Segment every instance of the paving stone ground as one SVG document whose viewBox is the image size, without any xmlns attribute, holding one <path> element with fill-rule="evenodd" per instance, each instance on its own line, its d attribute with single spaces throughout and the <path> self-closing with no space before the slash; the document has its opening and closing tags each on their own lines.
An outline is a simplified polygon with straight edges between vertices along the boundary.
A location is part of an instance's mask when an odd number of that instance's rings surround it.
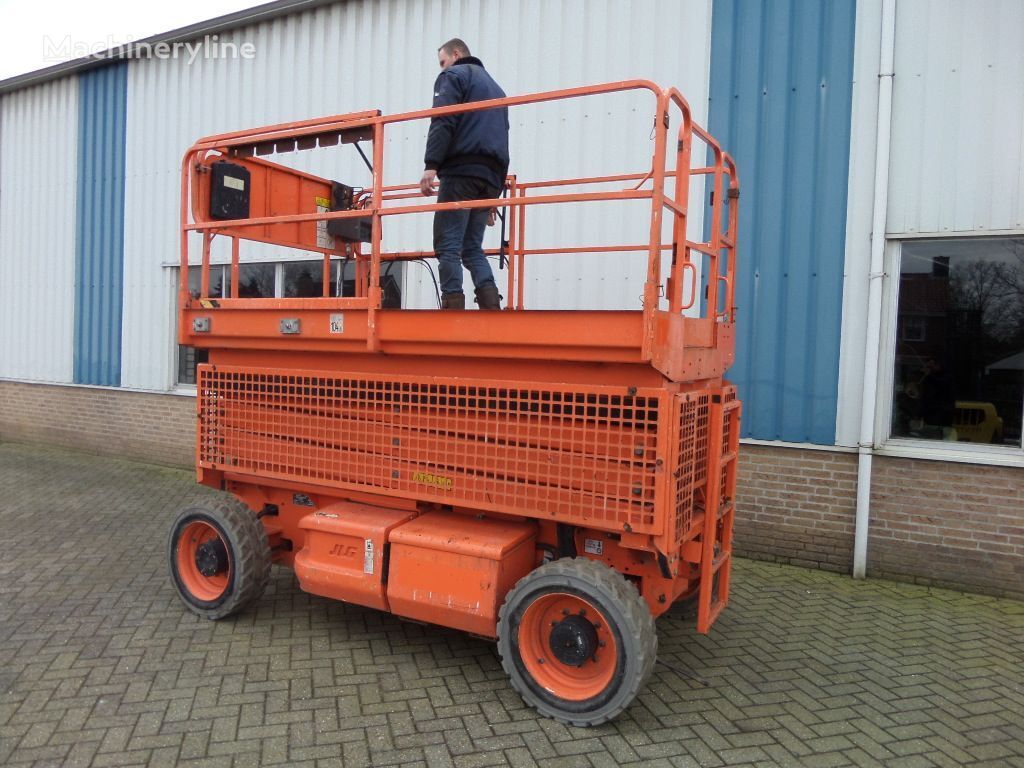
<svg viewBox="0 0 1024 768">
<path fill-rule="evenodd" d="M 164 562 L 165 532 L 176 510 L 207 495 L 188 472 L 40 447 L 0 443 L 0 523 L 6 539 L 0 558 L 0 765 L 193 766 L 582 766 L 1024 766 L 1024 603 L 881 581 L 855 582 L 843 576 L 749 561 L 736 562 L 733 601 L 708 638 L 695 633 L 692 616 L 681 610 L 659 620 L 660 661 L 650 686 L 618 721 L 593 729 L 572 729 L 538 717 L 507 685 L 493 644 L 452 631 L 413 624 L 373 611 L 310 596 L 298 590 L 292 572 L 278 568 L 259 607 L 234 619 L 211 623 L 184 611 L 168 582 Z"/>
</svg>

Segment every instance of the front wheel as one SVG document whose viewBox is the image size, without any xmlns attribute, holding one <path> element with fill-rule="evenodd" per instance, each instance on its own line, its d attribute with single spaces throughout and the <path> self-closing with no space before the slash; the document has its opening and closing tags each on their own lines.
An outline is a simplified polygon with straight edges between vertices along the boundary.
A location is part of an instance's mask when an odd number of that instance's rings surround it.
<svg viewBox="0 0 1024 768">
<path fill-rule="evenodd" d="M 629 706 L 651 675 L 657 653 L 657 636 L 651 612 L 635 588 L 620 574 L 602 564 L 582 558 L 563 558 L 543 565 L 519 581 L 509 593 L 498 617 L 498 648 L 504 670 L 524 701 L 543 715 L 573 726 L 594 726 L 611 720 Z"/>
<path fill-rule="evenodd" d="M 212 620 L 223 618 L 241 611 L 253 603 L 263 592 L 270 576 L 271 556 L 267 535 L 263 525 L 247 507 L 236 499 L 183 509 L 172 524 L 168 540 L 168 557 L 171 580 L 179 596 L 187 608 L 196 614 Z"/>
</svg>

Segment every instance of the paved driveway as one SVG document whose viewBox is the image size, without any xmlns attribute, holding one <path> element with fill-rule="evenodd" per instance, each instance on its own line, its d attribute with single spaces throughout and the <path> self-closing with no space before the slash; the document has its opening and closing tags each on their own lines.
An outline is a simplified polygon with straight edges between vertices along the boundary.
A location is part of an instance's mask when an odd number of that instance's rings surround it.
<svg viewBox="0 0 1024 768">
<path fill-rule="evenodd" d="M 289 571 L 278 568 L 257 610 L 216 624 L 201 620 L 183 610 L 166 579 L 163 552 L 166 529 L 176 509 L 205 495 L 187 472 L 45 448 L 0 443 L 0 521 L 7 541 L 0 556 L 0 765 L 93 765 L 528 766 L 690 766 L 751 765 L 1024 766 L 1024 604 L 881 581 L 856 582 L 837 575 L 747 561 L 736 563 L 734 600 L 709 637 L 695 634 L 692 618 L 681 613 L 659 619 L 660 662 L 651 685 L 619 721 L 590 730 L 568 728 L 538 717 L 509 689 L 491 643 L 303 594 Z"/>
</svg>

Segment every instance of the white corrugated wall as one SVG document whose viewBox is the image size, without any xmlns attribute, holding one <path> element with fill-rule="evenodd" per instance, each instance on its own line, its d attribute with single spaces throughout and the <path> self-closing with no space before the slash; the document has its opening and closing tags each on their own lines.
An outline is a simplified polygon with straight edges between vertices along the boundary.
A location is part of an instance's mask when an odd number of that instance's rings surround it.
<svg viewBox="0 0 1024 768">
<path fill-rule="evenodd" d="M 968 4 L 955 0 L 900 0 L 897 5 L 891 158 L 887 229 L 890 234 L 983 232 L 1024 229 L 1024 5 L 1018 0 L 977 0 Z"/>
<path fill-rule="evenodd" d="M 71 382 L 73 372 L 76 180 L 78 87 L 74 76 L 0 96 L 0 377 L 59 383 Z"/>
<path fill-rule="evenodd" d="M 254 43 L 255 59 L 146 60 L 132 62 L 129 73 L 122 384 L 130 388 L 164 389 L 173 385 L 175 269 L 166 265 L 177 263 L 178 169 L 182 153 L 194 139 L 211 133 L 370 108 L 392 113 L 429 106 L 439 44 L 454 35 L 464 38 L 509 95 L 629 78 L 646 78 L 682 89 L 701 124 L 706 124 L 711 11 L 710 0 L 652 0 L 624 3 L 614 0 L 488 0 L 478 3 L 417 0 L 352 0 L 221 34 L 218 42 Z M 524 178 L 553 178 L 641 170 L 654 148 L 649 138 L 653 107 L 650 97 L 621 96 L 602 101 L 580 101 L 515 110 L 511 115 L 513 170 Z M 527 303 L 529 307 L 638 307 L 644 274 L 642 257 L 617 254 L 568 258 L 534 257 L 528 265 Z M 606 204 L 530 211 L 530 245 L 645 241 L 648 215 L 644 206 Z M 426 123 L 397 127 L 387 138 L 385 182 L 419 180 Z M 366 183 L 367 174 L 352 147 L 279 156 L 281 161 L 357 185 Z M 431 248 L 429 215 L 414 221 L 388 223 L 386 248 Z M 433 287 L 422 266 L 410 265 L 406 291 L 409 306 L 431 306 Z M 262 258 L 278 258 L 272 249 L 249 247 L 247 252 Z M 700 233 L 699 214 L 691 220 L 694 233 Z"/>
</svg>

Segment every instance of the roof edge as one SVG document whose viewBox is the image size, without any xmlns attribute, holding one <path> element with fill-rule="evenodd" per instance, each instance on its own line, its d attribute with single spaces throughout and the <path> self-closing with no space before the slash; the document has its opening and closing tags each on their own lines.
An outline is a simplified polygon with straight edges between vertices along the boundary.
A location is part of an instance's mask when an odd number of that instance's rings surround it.
<svg viewBox="0 0 1024 768">
<path fill-rule="evenodd" d="M 154 46 L 159 43 L 176 43 L 185 42 L 208 35 L 338 2 L 338 0 L 274 0 L 270 2 L 158 34 L 101 52 L 9 78 L 0 81 L 0 91 L 1 95 L 122 60 L 132 60 L 135 48 Z"/>
</svg>

